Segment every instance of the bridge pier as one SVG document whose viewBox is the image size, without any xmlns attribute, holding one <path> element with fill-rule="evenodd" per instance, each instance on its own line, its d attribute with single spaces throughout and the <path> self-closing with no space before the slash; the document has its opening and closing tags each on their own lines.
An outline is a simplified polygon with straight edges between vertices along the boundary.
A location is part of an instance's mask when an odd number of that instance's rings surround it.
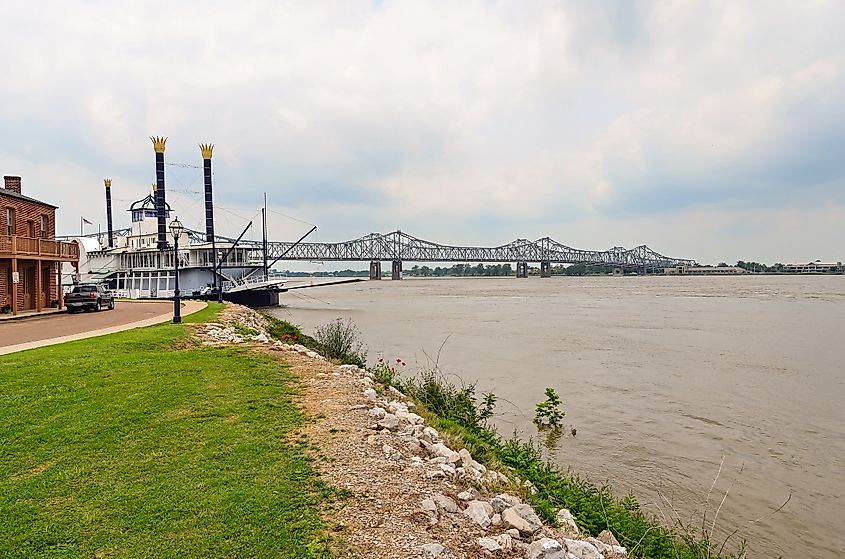
<svg viewBox="0 0 845 559">
<path fill-rule="evenodd" d="M 551 263 L 548 261 L 540 261 L 540 278 L 550 278 L 552 274 L 551 273 Z"/>
<path fill-rule="evenodd" d="M 392 260 L 392 271 L 391 280 L 402 280 L 402 261 L 398 260 Z"/>
<path fill-rule="evenodd" d="M 370 261 L 369 280 L 381 280 L 381 261 Z"/>
<path fill-rule="evenodd" d="M 516 278 L 528 278 L 528 263 L 524 261 L 516 262 Z"/>
</svg>

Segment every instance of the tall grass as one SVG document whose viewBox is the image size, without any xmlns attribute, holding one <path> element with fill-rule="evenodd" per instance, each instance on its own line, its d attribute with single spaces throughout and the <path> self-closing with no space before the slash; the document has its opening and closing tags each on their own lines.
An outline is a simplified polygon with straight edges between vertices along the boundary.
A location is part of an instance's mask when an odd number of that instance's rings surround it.
<svg viewBox="0 0 845 559">
<path fill-rule="evenodd" d="M 360 338 L 360 331 L 351 319 L 344 320 L 340 318 L 336 319 L 322 326 L 316 328 L 314 337 L 321 346 L 325 357 L 339 360 L 343 363 L 353 364 L 363 368 L 366 364 L 367 352 Z"/>
</svg>

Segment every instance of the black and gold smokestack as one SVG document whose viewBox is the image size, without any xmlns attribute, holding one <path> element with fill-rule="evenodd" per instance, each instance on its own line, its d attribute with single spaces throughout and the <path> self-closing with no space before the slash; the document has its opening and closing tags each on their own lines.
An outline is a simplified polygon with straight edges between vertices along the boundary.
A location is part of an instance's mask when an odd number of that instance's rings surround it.
<svg viewBox="0 0 845 559">
<path fill-rule="evenodd" d="M 113 236 L 112 205 L 111 198 L 111 179 L 104 179 L 106 202 L 108 237 L 108 247 L 112 249 L 114 245 Z"/>
<path fill-rule="evenodd" d="M 213 206 L 212 183 L 212 170 L 211 163 L 213 148 L 213 144 L 199 144 L 203 160 L 204 178 L 205 209 L 206 242 L 214 242 L 214 223 Z"/>
<path fill-rule="evenodd" d="M 214 287 L 218 289 L 218 301 L 222 302 L 222 292 L 219 288 L 218 283 L 219 275 L 217 271 L 218 268 L 216 243 L 215 239 L 214 230 L 213 200 L 212 189 L 212 170 L 211 163 L 213 148 L 213 144 L 199 144 L 203 160 L 204 178 L 205 204 L 206 242 L 211 242 L 212 246 L 212 260 L 214 268 L 214 276 L 213 274 Z"/>
<path fill-rule="evenodd" d="M 156 195 L 155 199 L 156 203 L 157 223 L 158 234 L 157 247 L 160 250 L 165 250 L 168 246 L 167 237 L 165 185 L 164 155 L 167 138 L 163 137 L 151 137 L 154 146 L 156 166 Z"/>
</svg>

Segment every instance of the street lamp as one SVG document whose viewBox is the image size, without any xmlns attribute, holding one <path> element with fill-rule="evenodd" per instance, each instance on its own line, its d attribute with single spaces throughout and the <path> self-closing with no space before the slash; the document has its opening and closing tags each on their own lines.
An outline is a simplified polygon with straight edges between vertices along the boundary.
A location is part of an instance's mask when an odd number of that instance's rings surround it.
<svg viewBox="0 0 845 559">
<path fill-rule="evenodd" d="M 178 254 L 179 246 L 179 239 L 184 230 L 183 226 L 177 217 L 170 223 L 169 228 L 174 240 L 175 283 L 173 324 L 181 323 L 181 318 L 179 280 L 179 258 Z"/>
</svg>

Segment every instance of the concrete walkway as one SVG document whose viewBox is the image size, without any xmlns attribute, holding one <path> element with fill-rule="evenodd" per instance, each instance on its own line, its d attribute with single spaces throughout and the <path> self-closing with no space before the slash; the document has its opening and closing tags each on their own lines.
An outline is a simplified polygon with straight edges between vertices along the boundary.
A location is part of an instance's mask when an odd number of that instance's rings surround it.
<svg viewBox="0 0 845 559">
<path fill-rule="evenodd" d="M 0 335 L 0 355 L 82 339 L 115 333 L 135 328 L 144 327 L 166 322 L 172 319 L 172 303 L 167 306 L 167 312 L 145 319 L 83 331 L 61 336 L 39 339 L 8 345 L 2 345 L 4 336 Z M 38 331 L 43 332 L 51 320 L 57 320 L 67 317 L 80 317 L 86 315 L 63 315 L 32 317 L 33 338 L 39 337 Z M 189 300 L 182 303 L 181 315 L 184 317 L 203 309 L 207 306 L 207 302 Z M 3 327 L 15 327 L 19 336 L 20 330 L 30 325 L 26 319 L 14 323 L 3 324 Z M 118 302 L 118 305 L 132 305 L 132 302 Z M 106 314 L 114 311 L 101 311 Z"/>
</svg>

